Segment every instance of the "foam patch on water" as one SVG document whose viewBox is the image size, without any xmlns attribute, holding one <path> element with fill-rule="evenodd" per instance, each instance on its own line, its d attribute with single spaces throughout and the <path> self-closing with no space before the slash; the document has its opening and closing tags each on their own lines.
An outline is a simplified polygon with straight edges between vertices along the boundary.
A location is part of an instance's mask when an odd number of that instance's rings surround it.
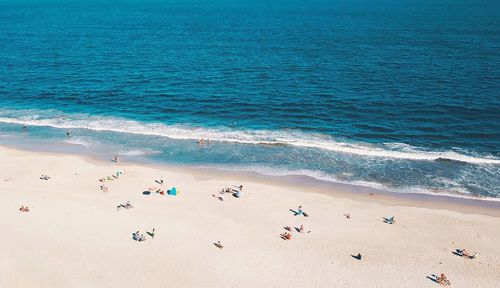
<svg viewBox="0 0 500 288">
<path fill-rule="evenodd" d="M 160 151 L 152 150 L 121 150 L 123 151 L 119 151 L 117 154 L 121 156 L 142 156 L 159 154 L 161 153 Z"/>
</svg>

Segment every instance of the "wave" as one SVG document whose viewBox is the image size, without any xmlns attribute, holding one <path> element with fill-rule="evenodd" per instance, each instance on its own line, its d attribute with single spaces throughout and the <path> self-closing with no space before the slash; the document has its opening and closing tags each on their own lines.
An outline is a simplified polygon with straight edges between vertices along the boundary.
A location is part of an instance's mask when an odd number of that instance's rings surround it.
<svg viewBox="0 0 500 288">
<path fill-rule="evenodd" d="M 84 147 L 88 148 L 92 146 L 94 146 L 100 144 L 94 141 L 93 141 L 86 137 L 71 137 L 73 138 L 68 138 L 65 142 L 69 144 L 78 145 L 84 146 Z"/>
<path fill-rule="evenodd" d="M 160 151 L 152 150 L 125 150 L 121 151 L 117 151 L 119 152 L 117 154 L 121 156 L 137 156 L 152 155 L 161 153 Z"/>
<path fill-rule="evenodd" d="M 44 126 L 63 129 L 87 129 L 95 131 L 105 131 L 134 134 L 165 137 L 173 139 L 196 140 L 203 138 L 208 139 L 212 142 L 223 142 L 269 146 L 285 146 L 320 149 L 340 153 L 345 153 L 363 156 L 422 161 L 441 161 L 445 160 L 462 162 L 474 164 L 500 164 L 500 159 L 492 156 L 483 156 L 469 155 L 452 151 L 427 151 L 402 143 L 388 143 L 377 146 L 376 145 L 340 142 L 327 135 L 308 133 L 296 130 L 248 130 L 225 127 L 210 128 L 194 127 L 187 125 L 170 125 L 159 123 L 150 123 L 114 117 L 103 117 L 84 114 L 77 114 L 65 115 L 58 111 L 46 110 L 0 110 L 0 122 L 7 123 L 32 126 Z"/>
<path fill-rule="evenodd" d="M 249 166 L 245 167 L 239 166 L 221 166 L 215 165 L 213 166 L 201 166 L 199 167 L 209 169 L 216 168 L 224 171 L 225 170 L 239 172 L 256 172 L 264 175 L 273 176 L 281 176 L 300 177 L 304 176 L 309 177 L 315 180 L 339 184 L 350 185 L 360 187 L 365 187 L 382 191 L 394 193 L 413 194 L 438 195 L 449 197 L 467 199 L 481 199 L 489 201 L 496 201 L 500 202 L 500 198 L 485 196 L 471 194 L 468 190 L 460 188 L 459 184 L 451 180 L 448 180 L 453 188 L 449 188 L 435 189 L 423 186 L 401 187 L 392 187 L 389 183 L 385 184 L 371 181 L 355 180 L 350 180 L 342 175 L 332 175 L 319 170 L 299 169 L 296 170 L 283 168 L 273 168 L 265 166 Z"/>
</svg>

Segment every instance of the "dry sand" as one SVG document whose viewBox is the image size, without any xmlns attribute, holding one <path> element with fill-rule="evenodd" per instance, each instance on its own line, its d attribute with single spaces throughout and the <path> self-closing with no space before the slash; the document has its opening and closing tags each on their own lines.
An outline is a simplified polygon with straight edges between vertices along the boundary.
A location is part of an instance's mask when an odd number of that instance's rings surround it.
<svg viewBox="0 0 500 288">
<path fill-rule="evenodd" d="M 454 287 L 500 287 L 500 218 L 475 208 L 478 213 L 447 207 L 429 208 L 387 202 L 376 195 L 364 200 L 339 194 L 310 193 L 314 188 L 274 185 L 253 179 L 213 175 L 209 177 L 170 167 L 150 167 L 93 160 L 82 156 L 28 152 L 0 147 L 0 224 L 3 234 L 0 241 L 0 287 L 420 287 L 441 287 L 426 277 L 444 272 Z M 178 196 L 142 195 L 151 186 L 161 187 L 153 180 L 164 178 L 166 188 L 177 187 L 181 192 Z M 244 186 L 242 198 L 238 199 L 226 194 L 222 202 L 211 196 L 223 188 L 240 184 Z M 302 224 L 309 233 L 300 234 L 293 230 L 292 240 L 286 241 L 280 238 L 285 226 L 298 227 Z M 144 233 L 156 227 L 156 238 L 140 242 L 132 240 L 132 233 L 138 230 Z M 99 178 L 113 174 L 123 169 L 127 172 L 118 179 L 106 182 L 109 192 L 101 192 Z M 469 260 L 452 254 L 457 247 L 480 253 L 479 259 Z M 299 204 L 311 217 L 294 216 L 288 209 L 296 209 Z M 117 211 L 116 206 L 130 200 L 135 208 Z M 384 224 L 382 216 L 396 216 L 396 225 Z M 19 212 L 20 205 L 27 205 L 31 210 L 27 213 Z M 360 262 L 350 256 L 359 252 L 364 256 Z M 38 179 L 42 173 L 52 177 L 47 181 Z M 213 246 L 215 241 L 222 241 L 223 250 Z M 345 213 L 351 213 L 351 219 L 344 218 Z"/>
</svg>

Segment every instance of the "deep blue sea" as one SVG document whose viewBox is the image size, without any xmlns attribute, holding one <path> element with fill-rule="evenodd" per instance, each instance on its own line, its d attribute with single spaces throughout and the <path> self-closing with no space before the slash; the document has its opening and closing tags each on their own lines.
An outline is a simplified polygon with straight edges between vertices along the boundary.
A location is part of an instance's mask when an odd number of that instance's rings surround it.
<svg viewBox="0 0 500 288">
<path fill-rule="evenodd" d="M 49 146 L 67 143 L 83 146 L 89 153 L 120 154 L 123 159 L 138 159 L 188 165 L 258 172 L 275 175 L 306 175 L 323 180 L 370 185 L 394 191 L 436 192 L 500 198 L 500 1 L 474 0 L 427 0 L 263 1 L 219 0 L 133 1 L 0 1 L 0 144 Z M 210 139 L 210 145 L 199 146 L 196 141 L 201 138 Z M 66 138 L 68 128 L 73 136 Z"/>
</svg>

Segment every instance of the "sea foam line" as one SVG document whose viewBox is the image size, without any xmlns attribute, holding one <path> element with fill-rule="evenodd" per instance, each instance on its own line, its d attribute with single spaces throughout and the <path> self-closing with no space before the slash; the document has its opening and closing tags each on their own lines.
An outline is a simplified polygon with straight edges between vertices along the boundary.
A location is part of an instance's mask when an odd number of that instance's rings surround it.
<svg viewBox="0 0 500 288">
<path fill-rule="evenodd" d="M 402 150 L 386 149 L 370 145 L 362 145 L 335 141 L 331 137 L 323 135 L 307 134 L 301 131 L 291 130 L 272 131 L 268 130 L 238 130 L 224 127 L 216 128 L 205 128 L 176 125 L 169 125 L 158 123 L 145 123 L 132 120 L 109 117 L 100 117 L 76 114 L 70 116 L 51 118 L 41 118 L 40 116 L 0 117 L 0 122 L 14 124 L 34 126 L 43 126 L 64 129 L 87 129 L 95 131 L 104 131 L 165 137 L 173 139 L 186 140 L 197 140 L 201 138 L 210 139 L 210 141 L 262 145 L 286 145 L 307 148 L 313 148 L 341 153 L 346 153 L 363 156 L 424 161 L 447 160 L 457 161 L 475 164 L 500 164 L 500 159 L 495 158 L 470 156 L 452 151 L 441 152 L 433 151 L 422 151 L 408 145 Z"/>
</svg>

